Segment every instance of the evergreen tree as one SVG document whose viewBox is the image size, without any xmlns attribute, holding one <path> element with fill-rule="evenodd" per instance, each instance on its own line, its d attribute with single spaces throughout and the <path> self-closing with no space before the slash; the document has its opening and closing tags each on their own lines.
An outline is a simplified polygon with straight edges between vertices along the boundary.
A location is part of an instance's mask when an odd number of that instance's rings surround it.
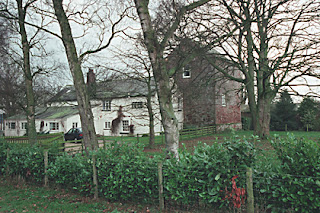
<svg viewBox="0 0 320 213">
<path fill-rule="evenodd" d="M 319 130 L 320 128 L 320 124 L 318 120 L 319 116 L 319 103 L 312 99 L 308 97 L 305 97 L 301 103 L 299 109 L 298 108 L 298 113 L 300 121 L 300 127 L 306 130 L 306 129 L 311 130 Z"/>
<path fill-rule="evenodd" d="M 276 102 L 275 106 L 272 110 L 271 115 L 271 119 L 270 126 L 272 130 L 284 131 L 285 130 L 294 130 L 298 129 L 297 113 L 295 109 L 296 107 L 291 98 L 290 95 L 287 90 L 286 90 L 281 93 L 280 101 Z"/>
</svg>

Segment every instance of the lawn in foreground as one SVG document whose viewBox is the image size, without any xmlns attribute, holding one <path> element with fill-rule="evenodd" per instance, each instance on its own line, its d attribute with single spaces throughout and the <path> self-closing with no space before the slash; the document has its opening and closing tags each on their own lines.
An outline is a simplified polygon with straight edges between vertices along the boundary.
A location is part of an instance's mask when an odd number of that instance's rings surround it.
<svg viewBox="0 0 320 213">
<path fill-rule="evenodd" d="M 126 205 L 119 203 L 109 203 L 106 201 L 101 200 L 97 201 L 68 192 L 64 190 L 52 189 L 41 187 L 22 184 L 17 181 L 8 181 L 1 177 L 0 178 L 0 212 L 65 212 L 63 213 L 72 212 L 110 212 L 114 213 L 121 212 L 141 212 L 147 208 L 143 206 Z"/>
</svg>

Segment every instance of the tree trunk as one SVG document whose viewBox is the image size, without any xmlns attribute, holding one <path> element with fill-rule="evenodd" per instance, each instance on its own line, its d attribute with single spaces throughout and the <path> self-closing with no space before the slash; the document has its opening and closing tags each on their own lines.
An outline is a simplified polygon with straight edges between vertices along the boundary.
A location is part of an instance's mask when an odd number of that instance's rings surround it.
<svg viewBox="0 0 320 213">
<path fill-rule="evenodd" d="M 149 76 L 149 79 L 147 83 L 148 87 L 147 104 L 148 113 L 149 117 L 149 146 L 152 147 L 155 145 L 155 140 L 154 123 L 154 116 L 152 106 L 152 96 L 151 83 L 151 79 Z"/>
<path fill-rule="evenodd" d="M 27 104 L 26 112 L 27 118 L 27 125 L 29 143 L 34 144 L 37 142 L 37 136 L 35 124 L 35 101 L 33 87 L 33 79 L 31 71 L 30 62 L 30 46 L 27 37 L 27 33 L 25 27 L 25 21 L 26 11 L 27 7 L 24 8 L 22 5 L 22 0 L 17 0 L 18 10 L 19 32 L 21 37 L 21 41 L 23 50 L 23 66 L 25 86 L 26 90 Z"/>
<path fill-rule="evenodd" d="M 265 138 L 269 136 L 269 132 L 270 128 L 269 129 L 270 123 L 270 109 L 271 101 L 270 101 L 266 98 L 261 98 L 258 103 L 258 110 L 259 108 L 258 114 L 259 112 L 258 120 L 258 124 L 255 130 L 255 134 L 261 137 L 261 138 Z"/>
<path fill-rule="evenodd" d="M 170 80 L 166 70 L 159 71 L 160 67 L 164 66 L 155 66 L 154 71 L 154 73 L 157 85 L 158 98 L 160 106 L 160 111 L 162 120 L 162 124 L 164 128 L 166 145 L 166 149 L 168 156 L 172 155 L 177 158 L 178 156 L 179 140 L 179 136 L 178 121 L 175 115 L 172 103 L 172 87 L 170 84 Z"/>
<path fill-rule="evenodd" d="M 54 10 L 59 23 L 63 42 L 65 49 L 71 73 L 73 77 L 74 86 L 76 91 L 78 106 L 83 132 L 83 141 L 87 152 L 87 148 L 93 150 L 98 148 L 98 144 L 95 132 L 94 122 L 93 118 L 93 114 L 91 108 L 90 101 L 86 85 L 84 82 L 84 79 L 81 67 L 81 62 L 79 59 L 76 49 L 70 26 L 66 15 L 62 5 L 62 0 L 53 0 Z"/>
<path fill-rule="evenodd" d="M 153 70 L 157 91 L 160 108 L 161 119 L 165 134 L 166 148 L 168 156 L 170 156 L 170 152 L 174 157 L 178 157 L 179 135 L 178 126 L 178 122 L 173 110 L 172 101 L 172 87 L 170 84 L 170 77 L 164 65 L 165 61 L 163 57 L 164 47 L 158 42 L 157 37 L 153 28 L 148 8 L 149 0 L 135 0 L 135 4 L 142 28 L 144 37 L 144 41 L 146 45 Z"/>
<path fill-rule="evenodd" d="M 254 131 L 254 134 L 259 136 L 261 138 L 265 138 L 269 136 L 270 117 L 271 101 L 272 99 L 265 97 L 259 97 L 258 102 L 257 104 L 251 102 L 249 97 L 249 104 Z"/>
</svg>

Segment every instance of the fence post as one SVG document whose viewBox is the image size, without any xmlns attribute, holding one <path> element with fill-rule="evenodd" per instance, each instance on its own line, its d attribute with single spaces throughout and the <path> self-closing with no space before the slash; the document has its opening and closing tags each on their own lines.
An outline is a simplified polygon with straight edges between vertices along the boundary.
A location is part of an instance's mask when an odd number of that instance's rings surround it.
<svg viewBox="0 0 320 213">
<path fill-rule="evenodd" d="M 164 142 L 163 138 L 165 133 L 163 132 L 159 134 L 161 134 L 161 144 L 165 143 Z"/>
<path fill-rule="evenodd" d="M 44 175 L 45 173 L 44 180 L 44 186 L 47 187 L 48 187 L 48 177 L 47 173 L 48 163 L 48 150 L 45 150 L 44 153 Z"/>
<path fill-rule="evenodd" d="M 254 202 L 253 185 L 252 172 L 252 168 L 248 167 L 247 166 L 246 177 L 247 193 L 247 213 L 254 213 Z"/>
<path fill-rule="evenodd" d="M 163 188 L 163 180 L 162 165 L 163 167 L 162 162 L 158 162 L 158 181 L 159 197 L 159 206 L 161 213 L 164 209 L 164 205 Z"/>
<path fill-rule="evenodd" d="M 84 144 L 82 143 L 84 143 L 82 139 L 81 144 L 81 152 L 83 155 L 84 148 Z"/>
<path fill-rule="evenodd" d="M 7 165 L 6 172 L 6 177 L 10 176 L 9 175 L 9 172 L 10 170 L 8 162 L 9 160 L 10 155 L 9 154 L 10 150 L 11 149 L 7 148 L 7 156 L 6 161 Z"/>
<path fill-rule="evenodd" d="M 96 157 L 95 152 L 92 157 L 93 175 L 94 192 L 94 199 L 98 199 L 98 183 L 97 172 L 96 161 Z"/>
</svg>

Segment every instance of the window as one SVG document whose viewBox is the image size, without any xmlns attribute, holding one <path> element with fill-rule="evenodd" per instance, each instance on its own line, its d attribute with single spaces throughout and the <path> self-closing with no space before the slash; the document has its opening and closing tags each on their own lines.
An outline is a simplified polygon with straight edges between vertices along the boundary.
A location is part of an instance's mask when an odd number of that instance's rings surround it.
<svg viewBox="0 0 320 213">
<path fill-rule="evenodd" d="M 226 106 L 226 99 L 225 95 L 222 95 L 221 98 L 221 104 L 222 106 Z"/>
<path fill-rule="evenodd" d="M 134 109 L 143 108 L 143 102 L 132 102 L 132 108 Z"/>
<path fill-rule="evenodd" d="M 57 122 L 50 122 L 50 130 L 59 130 L 59 123 Z"/>
<path fill-rule="evenodd" d="M 123 131 L 129 131 L 129 121 L 127 120 L 123 120 L 122 123 L 123 127 Z"/>
<path fill-rule="evenodd" d="M 182 104 L 182 99 L 180 96 L 178 99 L 178 111 L 182 111 L 182 107 L 183 103 Z"/>
<path fill-rule="evenodd" d="M 111 122 L 105 122 L 105 129 L 111 129 Z"/>
<path fill-rule="evenodd" d="M 22 122 L 21 125 L 21 129 L 26 130 L 27 128 L 27 122 Z"/>
<path fill-rule="evenodd" d="M 8 123 L 9 129 L 16 129 L 16 123 L 14 122 L 10 122 Z"/>
<path fill-rule="evenodd" d="M 190 65 L 189 67 L 188 65 L 184 67 L 183 70 L 183 78 L 191 78 L 191 70 Z"/>
<path fill-rule="evenodd" d="M 108 101 L 103 101 L 103 105 L 102 103 L 103 107 L 102 105 L 102 110 L 107 111 L 111 111 L 111 101 L 110 100 Z"/>
<path fill-rule="evenodd" d="M 78 127 L 78 123 L 77 122 L 73 122 L 72 124 L 72 128 L 77 128 Z"/>
</svg>

